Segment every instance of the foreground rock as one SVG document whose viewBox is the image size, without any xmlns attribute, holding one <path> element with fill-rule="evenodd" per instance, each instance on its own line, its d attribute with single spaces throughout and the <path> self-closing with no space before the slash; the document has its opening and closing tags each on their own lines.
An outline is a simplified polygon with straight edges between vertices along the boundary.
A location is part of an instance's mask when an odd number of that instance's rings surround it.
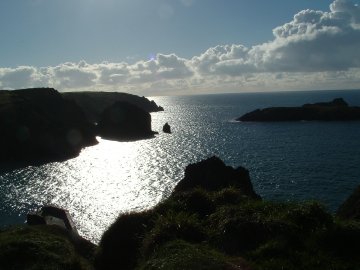
<svg viewBox="0 0 360 270">
<path fill-rule="evenodd" d="M 280 121 L 341 121 L 360 120 L 360 107 L 351 107 L 341 98 L 337 98 L 330 102 L 326 102 L 311 104 L 306 104 L 300 107 L 273 107 L 262 109 L 258 109 L 242 116 L 235 120 L 239 121 L 255 121 L 259 122 Z"/>
<path fill-rule="evenodd" d="M 104 138 L 118 140 L 122 141 L 125 140 L 134 140 L 153 137 L 156 132 L 151 130 L 151 115 L 147 112 L 136 106 L 129 103 L 123 102 L 117 102 L 103 111 L 99 122 L 97 126 L 97 131 L 100 136 Z"/>
<path fill-rule="evenodd" d="M 187 166 L 184 177 L 178 184 L 170 197 L 151 210 L 140 213 L 132 213 L 121 215 L 118 219 L 104 234 L 100 242 L 98 255 L 96 261 L 96 269 L 100 270 L 123 269 L 195 269 L 223 269 L 228 270 L 237 269 L 252 270 L 247 261 L 237 254 L 231 258 L 224 254 L 212 244 L 210 239 L 218 237 L 211 234 L 209 229 L 212 225 L 210 217 L 226 204 L 234 205 L 242 201 L 254 201 L 258 202 L 260 197 L 253 190 L 247 170 L 243 168 L 234 169 L 225 165 L 219 158 L 213 157 L 201 162 Z M 217 239 L 220 245 L 224 245 L 223 239 Z"/>
<path fill-rule="evenodd" d="M 27 225 L 56 225 L 66 230 L 75 237 L 79 237 L 78 232 L 74 223 L 68 211 L 65 209 L 50 205 L 46 205 L 48 206 L 44 206 L 37 212 L 27 213 Z"/>
<path fill-rule="evenodd" d="M 198 187 L 210 191 L 217 191 L 229 187 L 233 187 L 238 189 L 245 195 L 256 199 L 260 199 L 260 196 L 255 193 L 251 182 L 248 170 L 242 167 L 234 168 L 225 165 L 222 160 L 215 156 L 197 163 L 188 165 L 185 170 L 185 177 L 176 185 L 174 192 L 190 190 Z"/>
<path fill-rule="evenodd" d="M 337 212 L 338 216 L 344 219 L 354 219 L 360 221 L 360 186 L 358 186 L 353 192 L 349 198 L 340 206 Z"/>
<path fill-rule="evenodd" d="M 99 122 L 102 112 L 107 108 L 112 105 L 116 102 L 126 102 L 135 105 L 140 108 L 148 112 L 152 112 L 163 111 L 162 107 L 157 105 L 154 101 L 151 101 L 146 98 L 126 93 L 110 92 L 67 92 L 62 94 L 64 98 L 75 101 L 81 107 L 85 113 L 90 122 Z"/>
<path fill-rule="evenodd" d="M 36 89 L 29 89 L 9 91 L 0 91 L 0 161 L 27 161 L 64 159 L 78 155 L 82 148 L 88 146 L 93 145 L 97 143 L 95 136 L 94 126 L 88 122 L 81 108 L 73 101 L 65 100 L 55 89 L 49 88 L 40 88 Z"/>
</svg>

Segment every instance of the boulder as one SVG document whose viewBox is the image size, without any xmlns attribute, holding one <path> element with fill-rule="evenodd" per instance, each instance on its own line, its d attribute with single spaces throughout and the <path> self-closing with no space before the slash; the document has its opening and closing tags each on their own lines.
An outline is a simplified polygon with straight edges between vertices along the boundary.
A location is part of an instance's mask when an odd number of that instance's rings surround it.
<svg viewBox="0 0 360 270">
<path fill-rule="evenodd" d="M 151 130 L 151 115 L 147 112 L 140 108 L 132 104 L 125 102 L 117 102 L 105 109 L 97 126 L 98 135 L 104 138 L 118 140 L 133 140 L 153 137 L 156 132 Z"/>
<path fill-rule="evenodd" d="M 78 235 L 78 232 L 74 223 L 68 211 L 68 210 L 60 208 L 56 206 L 51 205 L 47 205 L 42 207 L 40 211 L 27 214 L 27 225 L 56 225 L 61 227 L 71 232 L 75 235 Z"/>
<path fill-rule="evenodd" d="M 174 190 L 174 192 L 178 192 L 190 190 L 199 187 L 209 191 L 218 191 L 224 188 L 233 187 L 238 188 L 246 196 L 256 199 L 260 199 L 259 195 L 255 193 L 250 178 L 248 170 L 242 167 L 239 167 L 235 169 L 229 166 L 226 166 L 222 160 L 215 156 L 214 156 L 197 163 L 188 165 L 185 170 L 185 176 L 177 185 Z"/>
</svg>

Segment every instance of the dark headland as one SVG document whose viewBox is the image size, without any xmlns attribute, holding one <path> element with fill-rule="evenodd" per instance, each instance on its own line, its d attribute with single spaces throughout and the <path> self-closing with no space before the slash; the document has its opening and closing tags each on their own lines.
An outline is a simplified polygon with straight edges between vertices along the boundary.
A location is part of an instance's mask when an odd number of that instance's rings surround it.
<svg viewBox="0 0 360 270">
<path fill-rule="evenodd" d="M 332 101 L 310 104 L 305 104 L 299 107 L 273 107 L 262 109 L 258 109 L 248 113 L 235 120 L 239 121 L 253 121 L 260 122 L 283 121 L 343 121 L 360 120 L 360 107 L 351 107 L 341 98 L 337 98 Z"/>
<path fill-rule="evenodd" d="M 93 124 L 89 122 L 81 108 L 73 101 L 64 99 L 59 92 L 51 88 L 40 88 L 36 89 L 29 89 L 9 91 L 0 91 L 0 161 L 36 160 L 61 159 L 76 156 L 80 151 L 84 147 L 97 144 L 95 130 Z"/>
<path fill-rule="evenodd" d="M 151 117 L 149 112 L 164 110 L 153 101 L 150 101 L 143 97 L 122 93 L 92 92 L 67 93 L 62 94 L 52 88 L 35 88 L 8 91 L 0 90 L 0 162 L 20 162 L 41 163 L 56 160 L 63 160 L 77 156 L 83 148 L 97 143 L 96 136 L 102 136 L 120 140 L 134 140 L 152 137 L 155 133 L 151 131 Z"/>
<path fill-rule="evenodd" d="M 135 105 L 125 102 L 118 101 L 106 108 L 105 108 L 100 117 L 99 121 L 97 125 L 97 133 L 102 137 L 107 139 L 122 140 L 131 140 L 144 139 L 153 137 L 156 132 L 152 131 L 151 126 L 151 117 L 150 113 L 142 109 Z"/>
<path fill-rule="evenodd" d="M 72 100 L 76 102 L 83 110 L 89 121 L 94 122 L 99 122 L 101 115 L 105 109 L 111 106 L 116 102 L 125 102 L 136 106 L 147 112 L 156 112 L 165 110 L 160 106 L 159 106 L 153 101 L 148 100 L 147 98 L 134 95 L 126 93 L 112 92 L 85 92 L 66 92 L 61 95 L 66 99 Z"/>
<path fill-rule="evenodd" d="M 178 183 L 170 197 L 166 199 L 152 209 L 142 212 L 126 213 L 119 216 L 103 235 L 99 245 L 94 245 L 82 238 L 56 225 L 21 226 L 0 231 L 0 269 L 45 269 L 102 270 L 129 269 L 150 270 L 162 269 L 171 270 L 196 270 L 200 269 L 221 270 L 276 270 L 283 269 L 296 270 L 335 269 L 340 270 L 360 269 L 360 247 L 359 188 L 339 209 L 338 215 L 329 214 L 323 206 L 316 202 L 274 202 L 263 200 L 254 190 L 247 170 L 242 167 L 235 169 L 226 165 L 216 156 L 185 167 L 185 177 Z"/>
</svg>

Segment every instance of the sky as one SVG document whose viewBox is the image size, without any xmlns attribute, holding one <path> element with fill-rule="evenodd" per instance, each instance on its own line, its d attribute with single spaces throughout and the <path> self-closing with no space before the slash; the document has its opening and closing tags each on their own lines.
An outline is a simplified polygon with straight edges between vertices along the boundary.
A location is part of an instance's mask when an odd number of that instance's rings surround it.
<svg viewBox="0 0 360 270">
<path fill-rule="evenodd" d="M 148 96 L 263 91 L 339 89 L 360 89 L 360 0 L 271 0 L 106 0 L 1 0 L 0 7 L 0 89 L 15 89 L 33 87 L 53 87 L 60 91 L 119 91 Z"/>
</svg>

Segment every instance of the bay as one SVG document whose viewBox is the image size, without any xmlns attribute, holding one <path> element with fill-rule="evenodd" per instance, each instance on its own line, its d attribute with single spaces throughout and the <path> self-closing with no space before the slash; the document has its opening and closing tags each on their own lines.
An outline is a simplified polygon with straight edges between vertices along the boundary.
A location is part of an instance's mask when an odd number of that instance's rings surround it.
<svg viewBox="0 0 360 270">
<path fill-rule="evenodd" d="M 242 166 L 248 169 L 255 189 L 264 199 L 289 201 L 320 200 L 331 212 L 335 210 L 360 182 L 360 139 L 360 121 L 344 122 L 241 123 L 233 120 L 252 109 L 274 106 L 297 106 L 307 103 L 333 100 L 333 98 L 342 97 L 352 106 L 360 106 L 360 90 L 340 90 L 338 91 L 319 91 L 229 94 L 192 96 L 160 97 L 149 97 L 165 108 L 164 112 L 152 113 L 153 130 L 159 131 L 159 135 L 152 139 L 133 142 L 118 142 L 99 139 L 98 145 L 83 149 L 78 157 L 66 161 L 12 169 L 0 167 L 0 226 L 24 222 L 26 213 L 37 209 L 44 204 L 53 204 L 69 210 L 81 234 L 91 241 L 97 243 L 105 229 L 122 213 L 132 211 L 141 211 L 152 207 L 169 195 L 176 184 L 183 177 L 185 167 L 190 163 L 196 162 L 216 154 L 227 164 L 235 167 Z M 162 126 L 166 121 L 171 125 L 173 134 L 165 134 L 161 132 Z"/>
</svg>

